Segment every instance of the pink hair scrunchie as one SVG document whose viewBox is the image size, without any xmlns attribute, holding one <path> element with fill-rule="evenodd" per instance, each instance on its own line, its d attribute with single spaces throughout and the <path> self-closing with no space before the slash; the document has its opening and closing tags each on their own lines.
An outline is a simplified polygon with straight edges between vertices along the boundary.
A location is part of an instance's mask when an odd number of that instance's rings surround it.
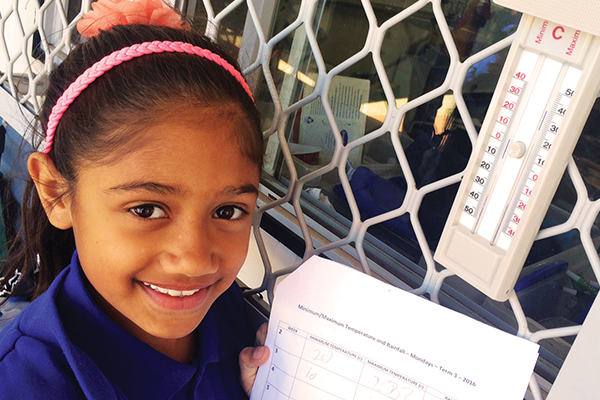
<svg viewBox="0 0 600 400">
<path fill-rule="evenodd" d="M 77 24 L 77 29 L 80 34 L 87 38 L 97 36 L 101 30 L 107 30 L 116 25 L 126 25 L 139 24 L 163 26 L 182 29 L 188 29 L 189 27 L 185 26 L 178 13 L 161 0 L 99 0 L 91 4 L 92 10 L 88 11 Z"/>
</svg>

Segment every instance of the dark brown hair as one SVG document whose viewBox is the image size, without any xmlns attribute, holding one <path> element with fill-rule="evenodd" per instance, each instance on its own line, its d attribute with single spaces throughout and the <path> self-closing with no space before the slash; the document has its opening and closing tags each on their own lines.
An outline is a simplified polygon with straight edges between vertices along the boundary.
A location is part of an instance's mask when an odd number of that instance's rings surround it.
<svg viewBox="0 0 600 400">
<path fill-rule="evenodd" d="M 85 165 L 109 164 L 136 150 L 132 143 L 136 134 L 157 120 L 158 111 L 183 112 L 200 108 L 217 111 L 206 114 L 226 118 L 233 115 L 243 122 L 235 144 L 261 171 L 263 161 L 263 140 L 260 126 L 260 115 L 253 101 L 231 74 L 213 62 L 195 55 L 175 53 L 146 55 L 123 63 L 108 71 L 87 87 L 67 109 L 58 125 L 49 157 L 69 186 L 68 193 L 76 182 L 78 169 Z M 4 284 L 20 270 L 24 277 L 12 293 L 22 292 L 27 280 L 33 281 L 28 297 L 35 298 L 45 291 L 56 276 L 69 262 L 75 247 L 72 230 L 59 230 L 50 224 L 42 206 L 31 177 L 27 182 L 22 207 L 21 241 L 17 238 L 12 245 L 0 277 Z M 134 44 L 152 41 L 180 41 L 193 44 L 218 54 L 239 70 L 238 64 L 203 35 L 195 31 L 143 25 L 115 26 L 74 49 L 50 76 L 50 84 L 39 117 L 40 132 L 36 132 L 34 147 L 38 148 L 43 141 L 51 109 L 68 86 L 90 66 L 108 54 Z"/>
</svg>

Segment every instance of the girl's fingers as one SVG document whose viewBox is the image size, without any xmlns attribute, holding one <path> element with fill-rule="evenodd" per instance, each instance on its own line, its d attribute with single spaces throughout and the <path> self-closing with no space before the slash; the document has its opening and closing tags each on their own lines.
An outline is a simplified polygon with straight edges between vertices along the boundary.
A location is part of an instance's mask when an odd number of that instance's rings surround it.
<svg viewBox="0 0 600 400">
<path fill-rule="evenodd" d="M 240 371 L 240 378 L 242 386 L 247 395 L 250 396 L 259 366 L 263 364 L 267 361 L 269 354 L 269 349 L 263 345 L 258 347 L 247 347 L 242 350 L 239 357 Z"/>
</svg>

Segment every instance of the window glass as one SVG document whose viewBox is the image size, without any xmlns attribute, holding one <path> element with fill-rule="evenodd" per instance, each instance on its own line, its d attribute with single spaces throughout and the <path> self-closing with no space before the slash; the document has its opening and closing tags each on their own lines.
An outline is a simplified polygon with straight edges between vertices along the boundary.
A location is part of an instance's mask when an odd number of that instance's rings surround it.
<svg viewBox="0 0 600 400">
<path fill-rule="evenodd" d="M 240 49 L 242 46 L 242 38 L 245 32 L 245 28 L 248 14 L 248 9 L 246 4 L 241 4 L 227 12 L 216 28 L 217 31 L 214 37 L 218 44 L 231 56 L 235 58 L 240 57 Z M 208 19 L 208 15 L 205 7 L 202 1 L 198 0 L 191 0 L 183 8 L 193 23 L 193 25 L 203 31 L 207 31 Z M 216 16 L 228 6 L 230 2 L 229 1 L 211 1 L 212 11 Z M 216 27 L 208 27 L 209 32 Z"/>
<path fill-rule="evenodd" d="M 598 129 L 600 122 L 600 100 L 596 99 L 596 101 L 589 116 L 579 141 L 574 151 L 573 156 L 578 169 L 582 176 L 588 195 L 589 200 L 594 201 L 600 198 L 600 166 L 598 162 L 598 154 L 600 154 L 600 132 Z"/>
<path fill-rule="evenodd" d="M 275 45 L 269 66 L 284 110 L 291 106 L 284 135 L 293 156 L 293 166 L 301 178 L 309 173 L 320 175 L 305 182 L 305 189 L 319 194 L 307 197 L 315 207 L 329 209 L 339 220 L 353 221 L 349 202 L 356 202 L 363 221 L 401 207 L 407 188 L 407 179 L 414 180 L 418 188 L 460 172 L 465 168 L 472 146 L 460 115 L 456 110 L 453 93 L 448 91 L 406 112 L 397 132 L 381 130 L 389 107 L 399 108 L 422 95 L 440 87 L 445 80 L 450 63 L 448 51 L 430 3 L 406 19 L 393 23 L 400 13 L 415 1 L 390 2 L 373 1 L 371 5 L 379 23 L 389 25 L 375 59 L 371 52 L 358 56 L 367 38 L 369 24 L 361 1 L 321 1 L 316 8 L 313 28 L 317 44 L 310 44 L 303 26 L 298 26 Z M 491 1 L 442 1 L 442 8 L 462 61 L 515 31 L 521 15 L 494 5 Z M 507 54 L 504 50 L 472 65 L 464 82 L 463 95 L 477 129 L 481 124 Z M 458 184 L 425 195 L 419 214 L 420 223 L 431 249 L 435 249 L 458 186 Z M 402 253 L 412 246 L 420 253 L 409 216 L 406 214 L 371 227 L 368 232 Z M 330 83 L 328 103 L 334 118 L 330 120 L 321 98 L 312 96 L 319 70 L 315 57 L 322 57 L 326 73 L 353 57 L 355 61 L 334 75 Z M 266 171 L 286 186 L 291 168 L 278 150 L 277 139 L 271 138 Z M 275 18 L 274 36 L 280 33 L 297 18 L 297 7 L 281 3 Z M 345 172 L 329 167 L 337 144 L 350 145 Z M 403 161 L 409 165 L 413 176 L 405 177 L 400 166 Z M 258 97 L 269 103 L 265 88 L 258 87 Z M 386 96 L 382 79 L 391 85 L 394 94 Z M 344 172 L 348 178 L 350 191 L 343 186 Z M 332 124 L 336 125 L 342 137 L 333 134 Z M 379 57 L 384 70 L 378 70 Z"/>
</svg>

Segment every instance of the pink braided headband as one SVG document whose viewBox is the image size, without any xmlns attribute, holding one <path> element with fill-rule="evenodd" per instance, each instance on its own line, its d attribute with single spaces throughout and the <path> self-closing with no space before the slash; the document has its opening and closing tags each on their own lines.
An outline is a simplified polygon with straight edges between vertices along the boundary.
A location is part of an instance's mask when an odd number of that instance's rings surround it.
<svg viewBox="0 0 600 400">
<path fill-rule="evenodd" d="M 107 71 L 116 66 L 124 62 L 147 54 L 169 52 L 194 54 L 218 64 L 231 74 L 241 85 L 248 95 L 254 101 L 251 91 L 240 72 L 220 56 L 210 51 L 189 43 L 164 41 L 154 41 L 133 45 L 114 52 L 98 61 L 89 68 L 74 81 L 70 85 L 61 96 L 53 107 L 48 120 L 44 153 L 48 154 L 52 146 L 56 128 L 62 116 L 69 106 L 79 95 L 86 87 Z"/>
</svg>

